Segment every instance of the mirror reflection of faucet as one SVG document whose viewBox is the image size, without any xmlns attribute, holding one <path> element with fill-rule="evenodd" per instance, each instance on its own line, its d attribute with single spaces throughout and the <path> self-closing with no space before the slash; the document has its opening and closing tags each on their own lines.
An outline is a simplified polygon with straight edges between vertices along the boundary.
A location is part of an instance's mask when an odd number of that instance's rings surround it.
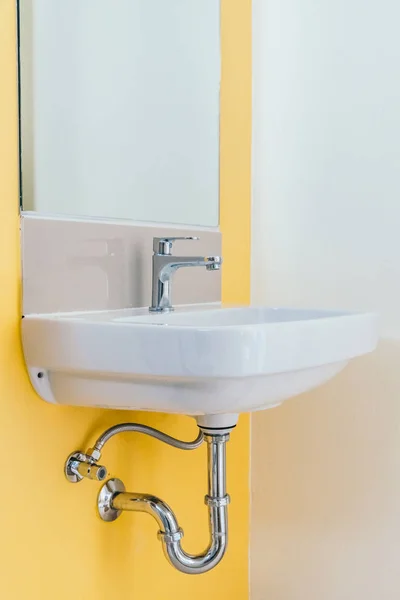
<svg viewBox="0 0 400 600">
<path fill-rule="evenodd" d="M 85 240 L 83 245 L 77 249 L 78 254 L 71 257 L 69 261 L 75 269 L 89 269 L 88 277 L 90 277 L 99 290 L 107 290 L 101 294 L 101 297 L 106 297 L 107 308 L 111 310 L 117 307 L 121 304 L 121 297 L 123 302 L 129 302 L 128 267 L 128 263 L 125 256 L 126 252 L 123 239 L 115 238 L 96 238 Z"/>
</svg>

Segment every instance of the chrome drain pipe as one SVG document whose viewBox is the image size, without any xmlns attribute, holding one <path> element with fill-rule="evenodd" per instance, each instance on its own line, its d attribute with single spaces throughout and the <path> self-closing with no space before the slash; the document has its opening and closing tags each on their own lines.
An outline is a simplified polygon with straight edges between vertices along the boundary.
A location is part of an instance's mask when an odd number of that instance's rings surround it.
<svg viewBox="0 0 400 600">
<path fill-rule="evenodd" d="M 119 479 L 110 479 L 101 489 L 98 500 L 99 513 L 102 519 L 108 521 L 113 521 L 124 511 L 144 512 L 153 516 L 157 522 L 159 527 L 158 537 L 162 543 L 165 556 L 172 566 L 185 574 L 199 574 L 207 572 L 216 566 L 221 560 L 225 553 L 227 545 L 227 509 L 230 499 L 226 492 L 226 443 L 229 439 L 229 434 L 219 435 L 211 435 L 207 434 L 203 437 L 207 443 L 208 453 L 208 493 L 205 497 L 205 502 L 208 507 L 209 517 L 210 539 L 209 545 L 203 553 L 196 555 L 186 553 L 181 546 L 183 532 L 172 509 L 161 499 L 151 495 L 126 492 L 124 486 Z"/>
<path fill-rule="evenodd" d="M 114 478 L 107 481 L 101 488 L 97 503 L 100 516 L 104 521 L 115 521 L 123 511 L 145 512 L 153 516 L 159 525 L 158 537 L 162 543 L 165 556 L 172 566 L 185 574 L 202 574 L 214 568 L 221 560 L 225 553 L 227 545 L 227 509 L 230 499 L 226 491 L 226 444 L 229 439 L 229 432 L 220 433 L 200 430 L 198 437 L 190 442 L 179 440 L 151 427 L 135 423 L 123 423 L 110 428 L 99 437 L 93 447 L 88 449 L 86 453 L 80 451 L 72 453 L 67 459 L 64 469 L 66 477 L 71 483 L 76 483 L 85 478 L 103 480 L 106 476 L 106 468 L 98 464 L 104 444 L 115 435 L 129 431 L 149 435 L 163 442 L 180 449 L 191 450 L 198 448 L 205 440 L 207 444 L 208 468 L 208 492 L 204 500 L 208 508 L 210 536 L 209 544 L 203 553 L 196 555 L 186 553 L 181 546 L 183 532 L 172 509 L 161 499 L 152 495 L 126 492 L 125 487 L 121 480 Z"/>
</svg>

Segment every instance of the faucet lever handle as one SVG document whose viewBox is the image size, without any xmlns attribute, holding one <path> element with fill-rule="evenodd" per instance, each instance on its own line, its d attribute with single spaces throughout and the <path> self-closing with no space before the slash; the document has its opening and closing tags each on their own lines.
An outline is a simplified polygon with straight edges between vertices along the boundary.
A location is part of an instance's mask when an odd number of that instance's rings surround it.
<svg viewBox="0 0 400 600">
<path fill-rule="evenodd" d="M 172 246 L 175 241 L 184 240 L 198 240 L 200 237 L 192 236 L 188 236 L 184 237 L 153 237 L 153 250 L 155 254 L 164 255 L 170 255 L 172 250 Z"/>
</svg>

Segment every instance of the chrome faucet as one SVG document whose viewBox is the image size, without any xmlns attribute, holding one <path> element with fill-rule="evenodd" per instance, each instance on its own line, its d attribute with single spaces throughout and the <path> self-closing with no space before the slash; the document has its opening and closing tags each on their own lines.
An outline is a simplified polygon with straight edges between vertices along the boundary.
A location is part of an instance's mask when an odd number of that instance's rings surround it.
<svg viewBox="0 0 400 600">
<path fill-rule="evenodd" d="M 208 270 L 219 270 L 222 263 L 222 258 L 218 256 L 204 257 L 195 256 L 181 257 L 172 256 L 171 252 L 173 243 L 178 240 L 196 240 L 200 238 L 196 237 L 167 237 L 161 238 L 155 237 L 153 241 L 152 289 L 152 305 L 148 308 L 152 312 L 169 312 L 174 310 L 171 304 L 171 277 L 176 270 L 183 267 L 204 267 Z"/>
</svg>

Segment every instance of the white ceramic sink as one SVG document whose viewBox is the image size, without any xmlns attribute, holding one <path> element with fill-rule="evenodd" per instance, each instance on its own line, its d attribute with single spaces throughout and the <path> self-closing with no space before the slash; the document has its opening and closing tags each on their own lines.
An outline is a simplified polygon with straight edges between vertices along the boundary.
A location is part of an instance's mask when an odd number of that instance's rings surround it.
<svg viewBox="0 0 400 600">
<path fill-rule="evenodd" d="M 174 313 L 150 314 L 146 309 L 130 309 L 114 311 L 39 315 L 26 316 L 22 323 L 23 347 L 32 383 L 41 397 L 49 402 L 64 404 L 165 412 L 193 415 L 203 427 L 228 427 L 236 424 L 238 413 L 263 409 L 280 404 L 283 400 L 320 385 L 335 375 L 353 358 L 372 351 L 377 345 L 377 317 L 368 313 L 357 314 L 335 311 L 256 307 L 242 307 L 226 308 L 213 304 L 178 307 Z"/>
</svg>

